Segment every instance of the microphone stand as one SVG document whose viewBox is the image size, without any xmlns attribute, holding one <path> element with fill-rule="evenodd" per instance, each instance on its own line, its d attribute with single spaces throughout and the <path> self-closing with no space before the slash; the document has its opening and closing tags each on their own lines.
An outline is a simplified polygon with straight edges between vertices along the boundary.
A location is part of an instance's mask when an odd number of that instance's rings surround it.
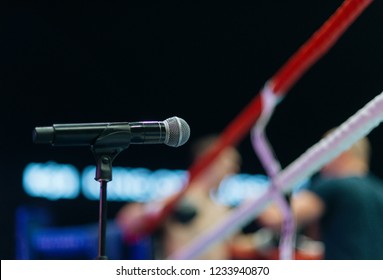
<svg viewBox="0 0 383 280">
<path fill-rule="evenodd" d="M 99 247 L 97 259 L 107 260 L 106 251 L 107 200 L 107 183 L 112 180 L 112 162 L 120 152 L 129 147 L 132 139 L 134 143 L 143 143 L 152 144 L 162 142 L 170 146 L 176 147 L 182 145 L 188 140 L 190 133 L 190 129 L 187 123 L 182 119 L 174 117 L 166 120 L 162 123 L 154 122 L 123 123 L 87 124 L 79 124 L 55 125 L 51 127 L 36 127 L 33 134 L 33 141 L 36 143 L 49 143 L 64 146 L 88 145 L 90 140 L 95 142 L 91 144 L 91 150 L 96 159 L 96 171 L 95 180 L 100 183 L 99 224 Z M 92 137 L 97 137 L 94 141 Z M 134 131 L 130 130 L 134 127 Z"/>
<path fill-rule="evenodd" d="M 102 155 L 97 158 L 97 163 L 95 180 L 100 182 L 100 187 L 99 210 L 99 227 L 98 232 L 99 236 L 98 247 L 98 255 L 97 259 L 103 260 L 107 260 L 106 251 L 106 235 L 107 213 L 107 182 L 112 181 L 112 159 L 108 156 Z"/>
<path fill-rule="evenodd" d="M 112 181 L 112 165 L 113 161 L 120 152 L 125 149 L 130 145 L 125 143 L 123 144 L 114 142 L 112 138 L 106 137 L 101 137 L 96 140 L 95 145 L 92 145 L 91 149 L 96 159 L 96 169 L 95 180 L 100 182 L 99 216 L 99 225 L 98 232 L 99 236 L 98 245 L 98 253 L 97 260 L 107 260 L 106 251 L 106 238 L 107 216 L 107 183 Z"/>
</svg>

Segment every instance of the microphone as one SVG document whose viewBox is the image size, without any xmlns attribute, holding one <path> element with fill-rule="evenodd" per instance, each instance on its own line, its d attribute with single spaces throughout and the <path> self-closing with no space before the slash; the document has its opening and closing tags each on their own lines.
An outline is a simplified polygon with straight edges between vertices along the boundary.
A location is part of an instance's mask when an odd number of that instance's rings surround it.
<svg viewBox="0 0 383 280">
<path fill-rule="evenodd" d="M 130 144 L 165 144 L 172 147 L 178 147 L 186 143 L 190 136 L 190 128 L 186 121 L 178 117 L 173 117 L 162 121 L 121 122 L 107 123 L 89 123 L 67 124 L 54 124 L 53 126 L 37 127 L 33 130 L 33 142 L 39 144 L 50 144 L 53 146 L 91 146 L 101 141 L 103 145 L 120 146 L 127 146 Z"/>
</svg>

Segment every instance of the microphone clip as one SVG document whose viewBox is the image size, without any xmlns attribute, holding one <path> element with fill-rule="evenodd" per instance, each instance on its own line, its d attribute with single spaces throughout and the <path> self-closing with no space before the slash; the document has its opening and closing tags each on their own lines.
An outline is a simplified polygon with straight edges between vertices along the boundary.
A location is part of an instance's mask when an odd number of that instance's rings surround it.
<svg viewBox="0 0 383 280">
<path fill-rule="evenodd" d="M 131 136 L 129 131 L 117 131 L 113 133 L 110 133 L 110 129 L 106 128 L 100 136 L 96 139 L 94 144 L 91 146 L 91 150 L 96 160 L 96 173 L 95 180 L 100 182 L 101 181 L 105 181 L 107 182 L 112 181 L 112 165 L 113 161 L 117 156 L 120 153 L 124 150 L 130 146 L 130 140 Z M 124 138 L 124 141 L 119 140 Z"/>
</svg>

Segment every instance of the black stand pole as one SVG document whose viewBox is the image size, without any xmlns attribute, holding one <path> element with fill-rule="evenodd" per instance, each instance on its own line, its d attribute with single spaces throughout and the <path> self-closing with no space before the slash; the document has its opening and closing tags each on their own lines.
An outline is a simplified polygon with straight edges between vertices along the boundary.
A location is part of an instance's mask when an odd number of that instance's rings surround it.
<svg viewBox="0 0 383 280">
<path fill-rule="evenodd" d="M 98 255 L 97 259 L 102 260 L 107 260 L 106 251 L 106 238 L 107 216 L 107 182 L 112 181 L 112 163 L 114 158 L 117 154 L 112 155 L 110 154 L 106 155 L 104 154 L 100 155 L 97 150 L 93 150 L 97 160 L 97 164 L 95 180 L 100 182 L 100 191 L 99 214 L 99 230 Z"/>
<path fill-rule="evenodd" d="M 101 181 L 100 184 L 100 193 L 99 214 L 99 234 L 98 259 L 102 260 L 106 260 L 107 259 L 106 252 L 106 234 L 107 212 L 107 182 L 105 181 Z"/>
</svg>

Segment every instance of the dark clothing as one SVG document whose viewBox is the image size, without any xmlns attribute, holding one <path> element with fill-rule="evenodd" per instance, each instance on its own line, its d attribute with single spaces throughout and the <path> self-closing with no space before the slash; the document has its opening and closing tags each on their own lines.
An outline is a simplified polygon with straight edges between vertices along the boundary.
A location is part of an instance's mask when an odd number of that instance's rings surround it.
<svg viewBox="0 0 383 280">
<path fill-rule="evenodd" d="M 349 260 L 353 259 L 362 260 L 383 259 L 383 182 L 379 179 L 370 174 L 368 176 L 362 177 L 352 177 L 333 179 L 321 179 L 307 188 L 321 197 L 325 204 L 325 212 L 320 222 L 321 234 L 325 247 L 325 259 L 336 259 Z"/>
</svg>

